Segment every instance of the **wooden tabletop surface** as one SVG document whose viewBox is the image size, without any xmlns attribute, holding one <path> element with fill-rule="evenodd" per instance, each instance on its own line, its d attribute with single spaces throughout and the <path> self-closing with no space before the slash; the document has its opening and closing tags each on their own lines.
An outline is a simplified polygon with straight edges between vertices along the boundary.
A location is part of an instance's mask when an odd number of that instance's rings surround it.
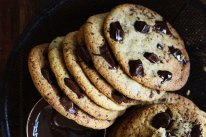
<svg viewBox="0 0 206 137">
<path fill-rule="evenodd" d="M 10 53 L 12 49 L 15 45 L 17 39 L 24 29 L 31 19 L 33 18 L 41 12 L 43 8 L 44 8 L 53 0 L 0 0 L 0 63 L 0 77 L 2 82 L 3 72 L 5 68 L 6 62 Z"/>
<path fill-rule="evenodd" d="M 4 72 L 7 60 L 11 52 L 11 51 L 15 45 L 16 41 L 26 26 L 31 20 L 33 18 L 41 12 L 52 0 L 0 0 L 0 83 L 2 83 L 3 77 Z M 0 130 L 0 137 L 2 136 L 1 133 L 1 127 Z"/>
</svg>

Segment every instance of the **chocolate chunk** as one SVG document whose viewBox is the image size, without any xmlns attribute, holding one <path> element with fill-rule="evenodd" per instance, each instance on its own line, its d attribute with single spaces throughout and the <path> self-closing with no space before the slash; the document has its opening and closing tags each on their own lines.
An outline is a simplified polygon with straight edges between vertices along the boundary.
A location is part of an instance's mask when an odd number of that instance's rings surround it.
<svg viewBox="0 0 206 137">
<path fill-rule="evenodd" d="M 162 45 L 158 43 L 157 46 L 158 49 L 163 50 L 163 46 Z"/>
<path fill-rule="evenodd" d="M 124 36 L 124 32 L 121 26 L 119 21 L 115 21 L 117 22 L 112 22 L 110 25 L 110 29 L 109 34 L 110 32 L 110 37 L 116 41 L 122 41 Z"/>
<path fill-rule="evenodd" d="M 134 26 L 136 30 L 137 31 L 138 31 L 142 33 L 148 33 L 150 28 L 150 26 L 145 23 L 147 22 L 141 21 L 136 21 L 134 24 Z"/>
<path fill-rule="evenodd" d="M 172 111 L 168 108 L 165 112 L 169 114 L 171 118 L 173 116 L 172 113 Z"/>
<path fill-rule="evenodd" d="M 54 82 L 54 76 L 53 76 L 51 71 L 49 67 L 45 66 L 46 67 L 41 68 L 41 72 L 43 76 L 48 82 L 48 83 L 53 84 Z"/>
<path fill-rule="evenodd" d="M 165 34 L 169 34 L 167 35 L 171 34 L 171 33 L 168 27 L 166 22 L 164 21 L 155 21 L 155 26 L 154 26 L 156 30 L 161 32 Z"/>
<path fill-rule="evenodd" d="M 91 67 L 89 68 L 93 67 L 93 63 L 90 56 L 88 51 L 86 47 L 87 46 L 77 46 L 76 52 L 79 57 L 87 64 L 87 66 Z"/>
<path fill-rule="evenodd" d="M 113 90 L 112 93 L 112 97 L 116 102 L 120 103 L 125 102 L 123 103 L 128 103 L 129 98 L 128 98 L 122 94 L 115 90 Z"/>
<path fill-rule="evenodd" d="M 163 128 L 167 128 L 168 127 L 170 123 L 172 118 L 171 118 L 169 114 L 165 112 L 162 112 L 157 114 L 153 117 L 152 122 L 153 123 L 151 123 L 153 127 L 157 128 L 158 130 L 161 126 Z"/>
<path fill-rule="evenodd" d="M 71 120 L 70 120 L 63 116 L 53 109 L 51 110 L 53 110 L 51 115 L 51 119 L 50 122 L 52 126 L 52 129 L 57 131 L 61 131 L 60 134 L 63 131 L 65 131 L 67 134 L 62 137 L 67 137 L 71 135 L 72 132 L 72 137 L 74 136 L 75 137 L 79 135 L 80 137 L 83 133 L 85 137 L 89 137 L 87 136 L 88 132 L 91 132 L 92 130 L 86 127 L 80 125 Z M 57 137 L 57 136 L 59 137 L 59 134 L 56 134 L 56 136 L 47 136 L 50 137 Z M 78 135 L 73 135 L 76 134 Z"/>
<path fill-rule="evenodd" d="M 100 47 L 99 48 L 100 55 L 110 64 L 110 68 L 112 69 L 116 69 L 117 67 L 118 66 L 116 61 L 112 55 L 110 50 L 108 50 L 110 49 L 106 47 L 108 47 L 106 43 L 105 45 L 104 45 Z"/>
<path fill-rule="evenodd" d="M 160 61 L 157 55 L 153 53 L 145 52 L 143 56 L 147 59 L 152 63 L 156 63 L 156 62 Z"/>
<path fill-rule="evenodd" d="M 168 115 L 169 113 L 169 115 L 172 119 L 173 115 L 172 112 L 169 108 L 165 111 Z M 170 129 L 172 126 L 175 120 L 171 120 L 170 123 L 167 128 Z"/>
<path fill-rule="evenodd" d="M 165 81 L 168 81 L 172 79 L 172 73 L 168 71 L 161 70 L 160 69 L 157 73 L 159 77 L 163 79 L 161 82 L 162 85 Z"/>
<path fill-rule="evenodd" d="M 76 82 L 73 81 L 69 78 L 64 78 L 64 82 L 66 86 L 67 84 L 67 88 L 68 87 L 74 92 L 77 94 L 78 98 L 80 98 L 84 97 L 84 95 L 81 91 L 81 90 Z"/>
<path fill-rule="evenodd" d="M 201 125 L 195 125 L 192 129 L 191 133 L 191 137 L 203 137 L 202 132 L 202 130 Z"/>
<path fill-rule="evenodd" d="M 169 48 L 170 54 L 172 54 L 180 63 L 185 64 L 188 62 L 186 61 L 184 56 L 183 56 L 181 51 L 179 49 L 175 48 L 172 46 L 170 47 Z"/>
<path fill-rule="evenodd" d="M 43 99 L 41 99 L 35 106 L 32 111 L 32 113 L 30 116 L 30 117 L 27 122 L 28 122 L 28 128 L 27 126 L 28 132 L 28 137 L 74 137 L 96 137 L 97 132 L 99 132 L 98 130 L 94 130 L 80 125 L 76 123 L 72 120 L 70 120 L 60 114 L 55 110 Z M 99 135 L 103 133 L 101 131 L 101 133 Z"/>
<path fill-rule="evenodd" d="M 149 97 L 152 98 L 154 95 L 153 91 L 151 90 Z"/>
<path fill-rule="evenodd" d="M 77 109 L 72 101 L 70 100 L 64 95 L 64 96 L 59 99 L 61 100 L 59 100 L 61 104 L 64 108 L 65 110 L 72 114 L 73 114 L 77 115 L 78 113 Z"/>
<path fill-rule="evenodd" d="M 129 63 L 130 74 L 133 76 L 140 76 L 140 77 L 144 76 L 144 72 L 143 65 L 140 59 L 136 60 L 130 60 Z"/>
</svg>

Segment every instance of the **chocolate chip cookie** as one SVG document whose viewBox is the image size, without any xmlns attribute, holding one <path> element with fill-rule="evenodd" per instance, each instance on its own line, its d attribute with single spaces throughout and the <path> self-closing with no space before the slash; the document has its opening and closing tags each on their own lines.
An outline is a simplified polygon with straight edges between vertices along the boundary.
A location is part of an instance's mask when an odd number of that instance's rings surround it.
<svg viewBox="0 0 206 137">
<path fill-rule="evenodd" d="M 56 83 L 55 77 L 53 76 L 49 66 L 49 63 L 47 57 L 47 52 L 48 44 L 40 44 L 42 45 L 35 46 L 31 51 L 28 58 L 28 66 L 30 74 L 34 84 L 39 92 L 50 105 L 57 111 L 62 115 L 67 118 L 73 120 L 77 123 L 86 127 L 97 129 L 103 129 L 109 127 L 115 121 L 102 120 L 98 120 L 84 112 L 75 105 L 70 99 L 66 97 L 63 93 L 58 87 Z"/>
<path fill-rule="evenodd" d="M 144 105 L 155 104 L 182 104 L 180 105 L 190 107 L 190 109 L 192 109 L 196 111 L 201 115 L 206 118 L 206 113 L 198 108 L 194 102 L 187 98 L 181 95 L 173 93 L 168 93 L 168 92 L 164 94 L 160 99 L 150 102 L 142 102 L 142 106 L 144 103 Z"/>
<path fill-rule="evenodd" d="M 164 91 L 160 91 L 147 88 L 137 82 L 133 80 L 122 71 L 121 67 L 119 67 L 113 56 L 113 54 L 111 53 L 106 41 L 105 42 L 104 36 L 102 31 L 103 27 L 103 22 L 105 18 L 106 14 L 99 14 L 93 16 L 88 19 L 85 25 L 84 31 L 85 41 L 88 51 L 89 51 L 96 69 L 107 81 L 110 84 L 119 92 L 124 95 L 130 98 L 142 101 L 150 101 L 155 100 L 161 97 L 164 93 Z"/>
<path fill-rule="evenodd" d="M 145 7 L 139 5 L 131 4 L 122 4 L 112 9 L 108 14 L 104 22 L 104 33 L 107 40 L 112 51 L 118 62 L 126 73 L 133 79 L 142 84 L 152 89 L 162 90 L 167 91 L 174 91 L 179 89 L 183 87 L 188 79 L 190 68 L 190 64 L 189 59 L 184 43 L 179 35 L 174 28 L 157 13 Z"/>
<path fill-rule="evenodd" d="M 50 64 L 50 66 L 57 80 L 58 85 L 68 98 L 72 101 L 80 108 L 84 111 L 88 113 L 90 115 L 96 118 L 96 119 L 111 120 L 115 119 L 119 114 L 118 111 L 114 111 L 105 109 L 97 105 L 87 97 L 87 96 L 81 89 L 75 81 L 68 72 L 64 63 L 62 49 L 61 45 L 63 40 L 63 37 L 57 37 L 50 43 L 49 48 L 48 56 Z M 122 110 L 126 109 L 124 108 L 120 109 Z"/>
<path fill-rule="evenodd" d="M 90 99 L 100 106 L 107 109 L 112 110 L 116 109 L 114 108 L 118 108 L 123 107 L 118 104 L 114 102 L 108 98 L 97 89 L 89 80 L 84 73 L 81 67 L 80 66 L 76 55 L 77 45 L 76 39 L 77 31 L 75 32 L 71 32 L 65 36 L 63 43 L 63 51 L 65 63 L 68 70 L 82 89 L 87 95 Z M 119 111 L 118 111 L 119 115 L 120 114 Z M 123 110 L 122 112 L 124 112 Z"/>
<path fill-rule="evenodd" d="M 115 102 L 119 104 L 124 106 L 128 106 L 137 104 L 141 103 L 139 101 L 128 98 L 114 89 L 97 71 L 94 66 L 90 55 L 85 44 L 84 35 L 84 24 L 80 29 L 77 36 L 77 46 L 79 50 L 78 55 L 77 53 L 79 60 L 79 64 L 80 64 L 82 69 L 87 77 L 95 86 L 98 90 L 110 99 Z"/>
<path fill-rule="evenodd" d="M 130 117 L 117 126 L 116 130 L 113 131 L 112 137 L 123 137 L 121 136 L 130 137 L 183 137 L 205 137 L 206 135 L 206 119 L 196 111 L 190 109 L 190 107 L 184 106 L 177 104 L 160 104 L 156 105 L 152 105 L 130 115 Z"/>
</svg>

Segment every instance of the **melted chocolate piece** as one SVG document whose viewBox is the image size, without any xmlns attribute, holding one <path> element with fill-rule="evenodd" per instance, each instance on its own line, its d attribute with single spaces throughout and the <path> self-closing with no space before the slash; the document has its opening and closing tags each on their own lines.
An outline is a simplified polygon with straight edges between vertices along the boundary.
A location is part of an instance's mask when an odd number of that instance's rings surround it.
<svg viewBox="0 0 206 137">
<path fill-rule="evenodd" d="M 78 113 L 78 111 L 76 107 L 75 108 L 75 104 L 64 95 L 64 96 L 59 99 L 61 100 L 59 100 L 62 105 L 66 111 L 67 111 L 72 114 L 77 115 Z"/>
<path fill-rule="evenodd" d="M 43 76 L 48 82 L 48 83 L 53 84 L 55 80 L 53 79 L 55 79 L 54 76 L 53 76 L 51 71 L 49 67 L 45 66 L 46 67 L 41 68 L 41 72 Z"/>
<path fill-rule="evenodd" d="M 163 46 L 162 45 L 158 43 L 157 46 L 158 49 L 163 50 Z"/>
<path fill-rule="evenodd" d="M 146 33 L 148 33 L 150 28 L 150 26 L 145 23 L 147 22 L 141 21 L 136 21 L 134 24 L 135 30 L 145 34 Z"/>
<path fill-rule="evenodd" d="M 170 47 L 169 48 L 170 54 L 172 54 L 180 63 L 184 64 L 188 63 L 187 62 L 182 54 L 182 53 L 179 49 L 175 48 L 172 46 Z"/>
<path fill-rule="evenodd" d="M 54 120 L 53 117 L 58 114 L 56 111 L 51 108 L 47 107 L 49 108 L 45 108 L 41 113 L 38 123 L 39 124 L 38 127 L 38 137 L 46 137 L 44 136 L 51 137 L 57 137 L 55 136 L 63 137 L 67 137 L 67 135 L 69 131 L 67 131 L 66 127 L 61 126 L 60 124 L 56 124 L 56 121 L 52 121 Z"/>
<path fill-rule="evenodd" d="M 121 26 L 119 21 L 115 21 L 117 22 L 112 22 L 110 25 L 110 29 L 109 34 L 110 32 L 110 37 L 116 41 L 122 41 L 124 36 L 124 32 Z"/>
<path fill-rule="evenodd" d="M 33 109 L 29 119 L 28 120 L 28 137 L 93 137 L 95 136 L 96 137 L 97 132 L 100 133 L 98 130 L 95 130 L 84 127 L 80 125 L 79 125 L 73 121 L 66 118 L 60 114 L 56 111 L 50 106 L 42 99 L 37 105 L 35 105 L 34 109 Z"/>
<path fill-rule="evenodd" d="M 140 77 L 144 76 L 144 72 L 143 65 L 140 59 L 136 60 L 130 60 L 129 63 L 129 67 L 131 76 L 140 76 Z"/>
<path fill-rule="evenodd" d="M 202 137 L 202 130 L 201 125 L 195 125 L 192 129 L 191 133 L 191 137 Z"/>
<path fill-rule="evenodd" d="M 145 52 L 143 56 L 152 63 L 155 63 L 160 61 L 157 55 L 153 53 Z"/>
<path fill-rule="evenodd" d="M 172 119 L 173 115 L 172 112 L 169 108 L 165 111 L 168 115 L 169 113 L 169 115 Z M 172 127 L 173 123 L 175 120 L 171 120 L 170 123 L 167 128 L 170 129 Z M 173 134 L 172 133 L 172 135 L 173 135 Z"/>
<path fill-rule="evenodd" d="M 168 108 L 165 112 L 169 114 L 171 118 L 173 116 L 172 113 L 172 111 Z"/>
<path fill-rule="evenodd" d="M 154 26 L 156 30 L 168 35 L 171 34 L 171 33 L 168 27 L 166 22 L 164 21 L 155 21 L 155 26 Z"/>
<path fill-rule="evenodd" d="M 149 97 L 152 98 L 154 95 L 153 91 L 151 90 Z"/>
<path fill-rule="evenodd" d="M 165 81 L 168 81 L 172 79 L 172 73 L 168 71 L 161 70 L 160 69 L 157 73 L 159 77 L 163 79 L 161 82 L 162 85 Z"/>
<path fill-rule="evenodd" d="M 109 51 L 109 47 L 108 49 L 106 44 L 100 47 L 99 48 L 100 55 L 110 64 L 110 68 L 112 69 L 116 69 L 118 65 L 117 64 L 117 63 L 112 55 L 110 49 Z"/>
<path fill-rule="evenodd" d="M 125 102 L 123 103 L 128 103 L 129 99 L 130 98 L 128 98 L 122 94 L 115 90 L 113 90 L 112 93 L 112 97 L 116 102 L 120 103 Z"/>
<path fill-rule="evenodd" d="M 93 63 L 90 56 L 88 51 L 86 47 L 87 46 L 77 46 L 76 52 L 79 57 L 87 64 L 87 66 L 91 67 L 89 68 L 93 67 Z"/>
<path fill-rule="evenodd" d="M 157 128 L 158 130 L 161 126 L 163 128 L 167 128 L 169 126 L 172 119 L 169 114 L 165 112 L 162 112 L 157 114 L 153 117 L 152 122 L 153 123 L 151 123 L 153 127 Z"/>
<path fill-rule="evenodd" d="M 68 87 L 74 92 L 77 94 L 78 98 L 80 98 L 84 97 L 84 95 L 81 91 L 81 90 L 76 82 L 75 82 L 69 78 L 64 78 L 64 82 L 66 86 L 67 84 L 67 88 Z"/>
</svg>

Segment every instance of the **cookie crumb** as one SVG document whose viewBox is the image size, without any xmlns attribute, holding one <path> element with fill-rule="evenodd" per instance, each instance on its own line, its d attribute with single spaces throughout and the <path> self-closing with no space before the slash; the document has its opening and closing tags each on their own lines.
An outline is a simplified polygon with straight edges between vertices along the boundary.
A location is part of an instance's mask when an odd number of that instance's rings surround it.
<svg viewBox="0 0 206 137">
<path fill-rule="evenodd" d="M 187 90 L 186 95 L 189 96 L 191 92 L 190 90 Z"/>
</svg>

